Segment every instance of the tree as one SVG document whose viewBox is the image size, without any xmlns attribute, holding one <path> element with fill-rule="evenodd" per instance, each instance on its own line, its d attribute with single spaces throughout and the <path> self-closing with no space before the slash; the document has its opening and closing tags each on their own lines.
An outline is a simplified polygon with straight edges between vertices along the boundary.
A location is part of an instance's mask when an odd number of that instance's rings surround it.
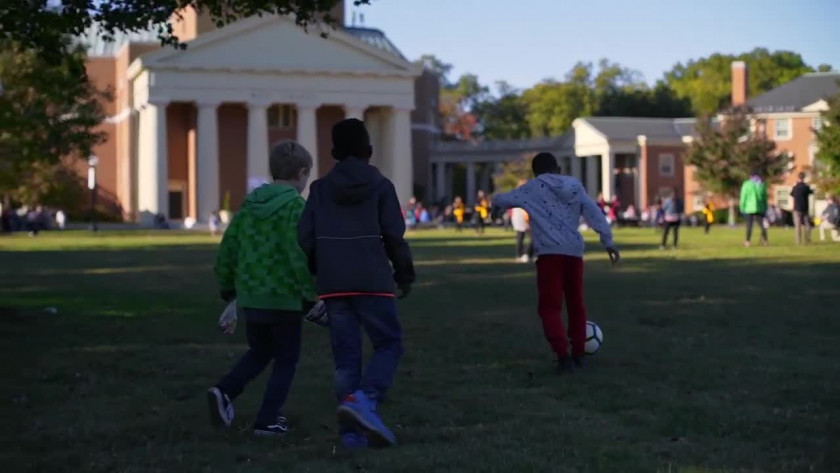
<svg viewBox="0 0 840 473">
<path fill-rule="evenodd" d="M 816 172 L 817 176 L 816 183 L 820 189 L 836 195 L 840 194 L 840 93 L 828 100 L 829 108 L 821 114 L 822 126 L 815 131 L 818 148 L 816 155 Z"/>
<path fill-rule="evenodd" d="M 514 160 L 503 163 L 499 171 L 493 175 L 494 186 L 495 192 L 507 192 L 516 188 L 521 180 L 526 180 L 534 177 L 531 167 L 531 160 L 535 154 L 526 154 Z"/>
<path fill-rule="evenodd" d="M 779 86 L 808 72 L 813 72 L 813 68 L 806 64 L 800 54 L 787 51 L 770 52 L 764 48 L 757 48 L 752 51 L 736 56 L 720 54 L 714 54 L 708 57 L 688 61 L 685 65 L 678 63 L 665 76 L 665 80 L 678 96 L 689 100 L 696 115 L 703 115 L 715 113 L 729 104 L 731 92 L 731 63 L 736 60 L 745 61 L 749 70 L 749 95 L 754 96 Z"/>
<path fill-rule="evenodd" d="M 449 76 L 453 67 L 452 64 L 445 63 L 434 55 L 428 54 L 424 54 L 413 63 L 420 65 L 425 69 L 437 75 L 440 81 L 441 90 L 442 89 L 450 85 Z"/>
<path fill-rule="evenodd" d="M 473 109 L 481 128 L 481 136 L 486 139 L 494 140 L 503 139 L 521 139 L 530 137 L 530 131 L 527 121 L 528 108 L 518 91 L 504 81 L 496 83 L 497 97 L 490 97 L 479 102 Z"/>
<path fill-rule="evenodd" d="M 82 47 L 71 47 L 65 38 L 62 46 L 66 51 L 58 63 L 48 62 L 35 50 L 9 40 L 0 40 L 0 75 L 3 79 L 3 92 L 0 96 L 0 185 L 0 194 L 13 195 L 29 182 L 35 189 L 40 188 L 31 181 L 63 162 L 71 167 L 73 158 L 86 158 L 96 144 L 102 141 L 105 137 L 95 129 L 105 118 L 99 102 L 108 98 L 108 93 L 95 89 L 85 76 L 84 51 Z"/>
<path fill-rule="evenodd" d="M 751 172 L 755 172 L 769 182 L 778 182 L 789 168 L 791 157 L 786 153 L 775 152 L 775 143 L 765 136 L 762 123 L 757 123 L 756 131 L 751 130 L 750 110 L 745 107 L 732 108 L 718 123 L 707 116 L 697 120 L 695 139 L 686 151 L 686 163 L 696 167 L 696 178 L 707 190 L 730 198 L 730 223 L 734 223 L 734 201 L 738 196 L 742 183 L 750 177 Z"/>
<path fill-rule="evenodd" d="M 60 47 L 67 36 L 76 36 L 96 22 L 109 38 L 119 31 L 129 32 L 155 27 L 162 44 L 182 47 L 169 22 L 172 16 L 184 8 L 192 7 L 201 12 L 208 12 L 218 28 L 245 17 L 268 14 L 294 14 L 296 22 L 303 27 L 322 19 L 329 24 L 335 22 L 328 12 L 337 5 L 338 0 L 150 0 L 136 1 L 114 0 L 62 0 L 52 1 L 40 0 L 36 1 L 5 1 L 0 8 L 0 28 L 9 39 L 19 42 L 23 47 L 39 51 L 44 57 L 52 62 L 60 61 L 66 51 Z M 354 5 L 369 4 L 369 0 L 354 0 Z"/>
</svg>

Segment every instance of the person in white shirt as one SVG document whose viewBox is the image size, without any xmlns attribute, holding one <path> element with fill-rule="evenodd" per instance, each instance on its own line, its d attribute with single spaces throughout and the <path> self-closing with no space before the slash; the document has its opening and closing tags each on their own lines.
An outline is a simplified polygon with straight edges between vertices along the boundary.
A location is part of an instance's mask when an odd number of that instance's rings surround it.
<svg viewBox="0 0 840 473">
<path fill-rule="evenodd" d="M 517 207 L 512 209 L 511 216 L 511 225 L 516 234 L 516 258 L 518 262 L 527 263 L 533 256 L 533 236 L 526 249 L 525 244 L 525 238 L 530 232 L 529 216 L 525 210 Z M 527 181 L 521 179 L 519 186 L 524 185 Z"/>
<path fill-rule="evenodd" d="M 513 191 L 495 196 L 494 203 L 502 208 L 522 208 L 528 213 L 537 263 L 538 309 L 546 338 L 557 356 L 559 373 L 568 373 L 583 366 L 586 331 L 586 314 L 583 295 L 583 265 L 584 241 L 578 230 L 580 216 L 584 217 L 589 227 L 600 233 L 600 240 L 613 264 L 617 263 L 620 257 L 613 241 L 611 229 L 602 211 L 588 195 L 581 183 L 574 177 L 560 175 L 556 159 L 551 153 L 540 153 L 532 160 L 532 169 L 536 177 Z M 562 317 L 562 307 L 564 295 L 569 305 L 569 333 L 571 340 L 571 356 Z"/>
</svg>

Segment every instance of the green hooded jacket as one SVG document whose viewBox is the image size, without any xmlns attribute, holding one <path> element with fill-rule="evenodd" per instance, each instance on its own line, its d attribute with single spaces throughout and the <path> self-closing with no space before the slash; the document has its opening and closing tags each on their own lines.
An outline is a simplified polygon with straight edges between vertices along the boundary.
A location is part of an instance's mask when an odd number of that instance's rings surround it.
<svg viewBox="0 0 840 473">
<path fill-rule="evenodd" d="M 740 210 L 742 214 L 765 214 L 767 207 L 767 192 L 766 185 L 763 181 L 756 179 L 749 179 L 743 183 L 740 194 Z"/>
<path fill-rule="evenodd" d="M 235 289 L 238 307 L 295 311 L 303 310 L 303 300 L 313 301 L 317 299 L 312 276 L 309 272 L 307 260 L 298 243 L 297 236 L 297 225 L 305 204 L 304 200 L 294 188 L 279 184 L 265 184 L 250 193 L 224 234 L 216 261 L 215 272 L 222 292 Z"/>
</svg>

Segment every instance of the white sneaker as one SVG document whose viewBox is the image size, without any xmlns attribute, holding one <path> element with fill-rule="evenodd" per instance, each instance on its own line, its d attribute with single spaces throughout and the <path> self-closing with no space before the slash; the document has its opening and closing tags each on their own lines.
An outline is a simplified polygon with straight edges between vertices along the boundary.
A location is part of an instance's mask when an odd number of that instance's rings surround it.
<svg viewBox="0 0 840 473">
<path fill-rule="evenodd" d="M 228 396 L 220 391 L 217 387 L 212 387 L 207 392 L 208 406 L 211 422 L 214 426 L 221 427 L 229 427 L 234 419 L 234 410 L 233 405 Z"/>
<path fill-rule="evenodd" d="M 517 261 L 521 263 L 529 263 L 530 261 L 530 259 L 528 255 L 526 254 L 517 258 Z"/>
</svg>

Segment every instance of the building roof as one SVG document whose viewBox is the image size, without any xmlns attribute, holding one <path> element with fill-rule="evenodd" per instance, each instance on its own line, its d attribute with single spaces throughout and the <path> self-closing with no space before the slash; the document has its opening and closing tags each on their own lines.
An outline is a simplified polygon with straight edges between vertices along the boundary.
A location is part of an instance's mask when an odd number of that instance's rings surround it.
<svg viewBox="0 0 840 473">
<path fill-rule="evenodd" d="M 381 30 L 371 28 L 355 27 L 345 27 L 344 31 L 361 40 L 369 45 L 393 55 L 403 60 L 407 60 L 398 49 L 387 37 Z"/>
<path fill-rule="evenodd" d="M 85 30 L 83 34 L 75 38 L 77 43 L 85 45 L 88 56 L 113 56 L 126 43 L 159 43 L 158 30 L 154 27 L 126 33 L 116 31 L 112 41 L 105 41 L 103 32 L 98 23 L 94 23 Z M 381 30 L 371 28 L 355 27 L 345 27 L 344 31 L 369 45 L 402 59 L 407 60 L 399 50 L 387 37 Z"/>
<path fill-rule="evenodd" d="M 691 118 L 648 118 L 626 117 L 586 117 L 581 119 L 604 135 L 610 140 L 636 140 L 638 136 L 643 135 L 649 138 L 659 138 L 680 139 L 684 136 L 693 135 L 695 119 Z"/>
<path fill-rule="evenodd" d="M 101 28 L 98 23 L 93 23 L 80 35 L 75 37 L 74 41 L 85 46 L 87 56 L 114 56 L 121 47 L 127 43 L 159 43 L 158 30 L 152 27 L 132 32 L 125 33 L 120 31 L 115 32 L 113 36 L 113 41 L 106 41 L 104 38 L 104 32 Z"/>
<path fill-rule="evenodd" d="M 787 83 L 775 88 L 748 101 L 747 104 L 756 112 L 761 113 L 784 112 L 794 112 L 840 92 L 840 87 L 837 82 L 840 78 L 840 73 L 836 72 L 829 73 L 816 73 L 803 75 Z"/>
</svg>

